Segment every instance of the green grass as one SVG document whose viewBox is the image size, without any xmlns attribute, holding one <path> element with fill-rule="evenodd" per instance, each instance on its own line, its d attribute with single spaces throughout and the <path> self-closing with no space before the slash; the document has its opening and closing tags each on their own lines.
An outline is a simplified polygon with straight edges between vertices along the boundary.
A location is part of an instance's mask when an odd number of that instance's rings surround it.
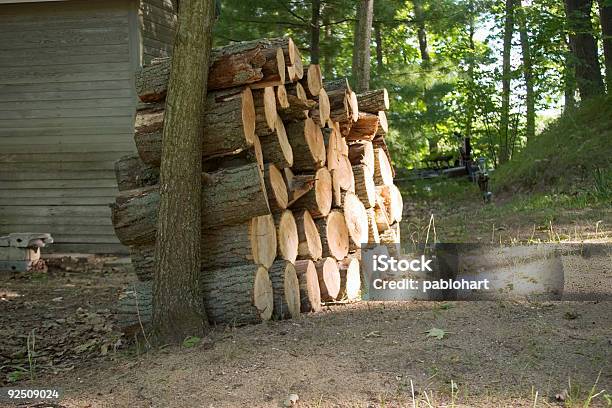
<svg viewBox="0 0 612 408">
<path fill-rule="evenodd" d="M 498 192 L 535 191 L 565 191 L 598 190 L 607 195 L 612 191 L 612 97 L 603 97 L 588 101 L 573 113 L 564 115 L 552 123 L 509 162 L 499 167 L 493 176 L 492 183 L 493 189 Z"/>
</svg>

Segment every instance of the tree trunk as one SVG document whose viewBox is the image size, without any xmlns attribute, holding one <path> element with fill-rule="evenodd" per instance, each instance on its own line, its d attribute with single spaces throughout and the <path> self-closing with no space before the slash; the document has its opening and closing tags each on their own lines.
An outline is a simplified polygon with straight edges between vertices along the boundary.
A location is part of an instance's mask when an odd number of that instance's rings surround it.
<svg viewBox="0 0 612 408">
<path fill-rule="evenodd" d="M 301 305 L 300 309 L 302 313 L 313 312 L 317 312 L 321 310 L 321 297 L 317 272 L 313 261 L 309 260 L 299 260 L 295 262 L 296 272 L 298 279 L 300 290 L 300 299 Z"/>
<path fill-rule="evenodd" d="M 384 67 L 383 58 L 383 46 L 381 30 L 381 23 L 377 21 L 374 25 L 375 36 L 376 50 L 377 73 L 380 78 L 383 74 Z"/>
<path fill-rule="evenodd" d="M 300 289 L 295 267 L 291 262 L 283 260 L 278 260 L 273 263 L 268 272 L 270 280 L 272 284 L 273 294 L 273 317 L 278 320 L 290 318 L 298 318 L 300 314 Z"/>
<path fill-rule="evenodd" d="M 320 50 L 320 0 L 312 0 L 311 9 L 312 11 L 310 27 L 310 64 L 319 64 Z"/>
<path fill-rule="evenodd" d="M 600 19 L 602 31 L 602 39 L 604 56 L 607 90 L 608 94 L 612 94 L 612 3 L 608 0 L 599 0 Z"/>
<path fill-rule="evenodd" d="M 370 49 L 373 14 L 373 6 L 374 0 L 359 0 L 358 6 L 358 17 L 355 28 L 354 57 L 352 70 L 356 89 L 359 92 L 367 91 L 369 89 L 370 75 Z"/>
<path fill-rule="evenodd" d="M 501 115 L 500 124 L 500 148 L 499 161 L 501 165 L 510 159 L 509 137 L 510 94 L 511 92 L 511 53 L 512 39 L 514 28 L 514 16 L 515 0 L 505 0 L 505 17 L 503 41 L 502 97 Z"/>
<path fill-rule="evenodd" d="M 597 45 L 593 32 L 593 28 L 591 18 L 592 0 L 565 0 L 566 15 L 570 32 L 570 43 L 572 51 L 575 57 L 576 64 L 575 68 L 577 84 L 582 101 L 594 96 L 600 95 L 604 93 L 604 85 L 599 64 Z"/>
<path fill-rule="evenodd" d="M 576 106 L 576 91 L 575 60 L 568 37 L 564 35 L 564 40 L 566 47 L 564 67 L 563 77 L 564 83 L 564 112 L 572 112 Z"/>
<path fill-rule="evenodd" d="M 475 29 L 475 16 L 474 3 L 470 0 L 469 5 L 468 39 L 469 46 L 468 73 L 468 80 L 469 86 L 467 94 L 466 123 L 466 130 L 465 137 L 470 138 L 472 137 L 475 105 L 474 94 L 475 77 L 474 73 L 475 65 L 475 45 L 474 41 Z"/>
<path fill-rule="evenodd" d="M 526 129 L 527 143 L 533 140 L 535 136 L 535 118 L 536 114 L 535 109 L 535 101 L 534 84 L 530 41 L 527 23 L 527 14 L 521 3 L 519 9 L 518 22 L 522 52 L 523 66 L 523 74 L 526 87 Z"/>
<path fill-rule="evenodd" d="M 204 1 L 184 0 L 181 5 L 169 82 L 160 174 L 160 202 L 157 223 L 153 293 L 153 329 L 157 340 L 161 343 L 179 343 L 189 336 L 203 336 L 207 321 L 200 291 L 200 262 L 202 216 L 201 183 L 202 131 L 204 127 L 204 116 L 214 17 L 214 1 Z M 210 136 L 206 132 L 204 140 Z"/>
<path fill-rule="evenodd" d="M 339 210 L 332 210 L 328 216 L 315 221 L 321 239 L 322 251 L 322 257 L 332 257 L 340 260 L 347 256 L 349 248 L 349 239 L 347 226 L 343 212 Z"/>
</svg>

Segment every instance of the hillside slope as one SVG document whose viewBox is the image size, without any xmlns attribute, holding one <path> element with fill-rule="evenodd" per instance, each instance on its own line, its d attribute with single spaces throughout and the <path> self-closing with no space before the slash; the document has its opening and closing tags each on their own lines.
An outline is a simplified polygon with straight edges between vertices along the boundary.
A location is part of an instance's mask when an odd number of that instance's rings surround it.
<svg viewBox="0 0 612 408">
<path fill-rule="evenodd" d="M 563 190 L 608 189 L 612 184 L 612 97 L 603 97 L 586 102 L 572 114 L 563 115 L 551 124 L 508 163 L 500 167 L 495 173 L 493 184 L 495 190 L 503 191 Z"/>
</svg>

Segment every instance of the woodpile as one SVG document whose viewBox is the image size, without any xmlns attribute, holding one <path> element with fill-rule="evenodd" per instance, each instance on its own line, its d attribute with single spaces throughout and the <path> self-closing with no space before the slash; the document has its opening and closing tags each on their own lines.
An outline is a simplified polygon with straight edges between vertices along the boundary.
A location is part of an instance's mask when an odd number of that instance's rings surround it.
<svg viewBox="0 0 612 408">
<path fill-rule="evenodd" d="M 203 183 L 202 192 L 202 243 L 201 290 L 208 317 L 213 324 L 248 324 L 270 319 L 296 318 L 301 313 L 321 310 L 321 302 L 353 301 L 359 298 L 361 284 L 360 245 L 399 240 L 399 223 L 402 213 L 401 195 L 393 183 L 393 170 L 384 137 L 388 130 L 385 112 L 390 105 L 386 90 L 375 90 L 356 95 L 346 79 L 323 80 L 318 64 L 303 67 L 299 51 L 290 38 L 277 38 L 237 43 L 215 49 L 210 67 L 207 103 L 202 140 Z M 143 68 L 137 77 L 136 86 L 141 102 L 135 122 L 135 139 L 138 155 L 121 158 L 116 164 L 116 175 L 120 191 L 112 208 L 112 221 L 119 240 L 130 247 L 133 267 L 140 281 L 119 306 L 124 324 L 143 323 L 137 307 L 146 311 L 145 320 L 149 319 L 158 209 L 160 193 L 159 176 L 166 92 L 171 64 L 170 59 L 160 59 Z"/>
</svg>

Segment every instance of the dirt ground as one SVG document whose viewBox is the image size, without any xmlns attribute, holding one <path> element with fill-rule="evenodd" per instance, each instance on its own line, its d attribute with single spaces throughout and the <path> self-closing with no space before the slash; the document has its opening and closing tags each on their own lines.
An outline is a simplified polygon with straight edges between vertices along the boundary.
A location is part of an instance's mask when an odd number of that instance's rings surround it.
<svg viewBox="0 0 612 408">
<path fill-rule="evenodd" d="M 612 302 L 602 301 L 529 303 L 525 302 L 366 302 L 328 307 L 322 312 L 293 321 L 275 322 L 239 328 L 217 327 L 194 348 L 168 347 L 145 352 L 143 347 L 127 346 L 128 340 L 113 330 L 112 301 L 132 276 L 116 267 L 86 268 L 81 265 L 81 270 L 49 272 L 44 279 L 21 276 L 3 277 L 0 283 L 0 353 L 4 385 L 60 387 L 66 392 L 61 407 L 209 407 L 278 406 L 291 394 L 298 394 L 300 407 L 389 407 L 412 406 L 413 399 L 418 406 L 533 406 L 537 391 L 537 406 L 559 406 L 556 396 L 583 401 L 592 388 L 601 393 L 590 406 L 606 406 L 604 396 L 612 391 Z M 32 368 L 29 363 L 27 342 L 35 334 Z M 433 327 L 447 332 L 442 339 L 426 336 Z M 8 383 L 9 373 L 23 372 L 20 382 Z"/>
<path fill-rule="evenodd" d="M 612 257 L 605 251 L 589 258 L 570 256 L 563 258 L 566 277 L 566 300 L 557 302 L 498 301 L 494 302 L 363 302 L 325 307 L 323 311 L 300 319 L 242 327 L 216 327 L 194 347 L 165 347 L 149 349 L 143 340 L 137 344 L 117 331 L 112 310 L 120 291 L 135 278 L 128 266 L 113 258 L 59 259 L 51 261 L 48 273 L 0 274 L 0 387 L 62 387 L 65 395 L 57 405 L 20 405 L 46 407 L 279 407 L 293 394 L 298 395 L 297 407 L 497 407 L 612 406 L 612 302 L 609 297 L 612 286 Z M 430 217 L 428 212 L 413 207 L 407 217 L 405 230 Z M 505 231 L 521 228 L 510 220 L 504 220 Z M 442 329 L 442 338 L 427 336 L 430 329 Z M 14 406 L 0 400 L 0 407 Z M 597 397 L 585 405 L 590 394 Z M 489 228 L 478 225 L 480 232 Z"/>
</svg>

